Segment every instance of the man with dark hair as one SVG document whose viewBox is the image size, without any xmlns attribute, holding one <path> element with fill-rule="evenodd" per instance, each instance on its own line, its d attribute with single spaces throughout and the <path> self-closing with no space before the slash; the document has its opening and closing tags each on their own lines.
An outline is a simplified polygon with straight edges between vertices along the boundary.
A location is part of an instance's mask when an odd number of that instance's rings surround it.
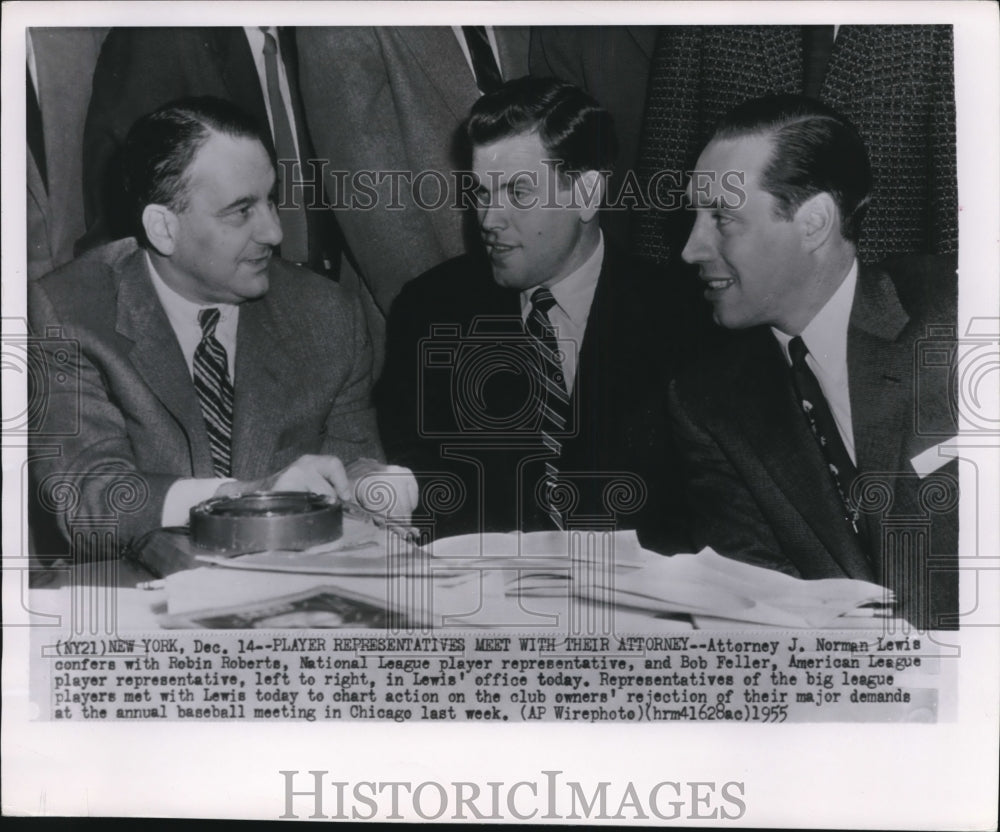
<svg viewBox="0 0 1000 832">
<path fill-rule="evenodd" d="M 953 25 L 907 25 L 680 25 L 659 27 L 650 61 L 641 139 L 638 143 L 637 174 L 642 192 L 653 189 L 652 202 L 671 200 L 676 179 L 660 172 L 689 171 L 720 118 L 744 100 L 777 93 L 799 93 L 824 101 L 849 118 L 865 141 L 875 178 L 872 207 L 858 243 L 861 259 L 872 262 L 907 253 L 954 254 L 958 247 L 958 206 Z M 632 228 L 633 251 L 638 257 L 664 263 L 675 261 L 689 230 L 681 213 L 655 210 L 637 212 Z"/>
<path fill-rule="evenodd" d="M 303 265 L 318 273 L 338 275 L 342 245 L 334 214 L 326 208 L 319 174 L 314 177 L 308 162 L 316 158 L 298 85 L 298 57 L 295 28 L 267 26 L 227 27 L 115 27 L 108 33 L 96 65 L 83 138 L 83 193 L 87 234 L 77 243 L 77 255 L 101 243 L 130 235 L 122 203 L 121 156 L 128 131 L 138 118 L 171 101 L 186 97 L 205 96 L 219 97 L 240 107 L 260 125 L 263 145 L 280 160 L 278 214 L 284 237 L 279 252 L 283 259 Z M 301 188 L 294 183 L 298 179 L 309 183 Z"/>
<path fill-rule="evenodd" d="M 957 621 L 957 462 L 936 447 L 957 433 L 946 372 L 921 372 L 921 348 L 930 345 L 947 356 L 949 341 L 933 341 L 956 328 L 956 279 L 953 261 L 915 256 L 876 266 L 858 265 L 855 248 L 872 184 L 864 146 L 854 128 L 833 109 L 801 96 L 783 95 L 747 101 L 723 120 L 699 158 L 688 190 L 697 219 L 681 256 L 698 267 L 717 324 L 742 331 L 726 348 L 679 377 L 671 391 L 671 410 L 686 469 L 686 488 L 696 546 L 710 545 L 722 554 L 808 578 L 850 577 L 878 582 L 894 591 L 902 614 L 920 626 L 953 627 Z"/>
<path fill-rule="evenodd" d="M 613 125 L 606 111 L 577 87 L 552 79 L 520 78 L 477 100 L 466 123 L 483 252 L 453 259 L 408 283 L 395 303 L 389 320 L 386 368 L 376 391 L 380 428 L 388 458 L 412 468 L 423 481 L 424 510 L 435 512 L 436 533 L 577 528 L 638 528 L 650 544 L 673 552 L 686 546 L 666 416 L 666 389 L 677 368 L 700 346 L 696 297 L 684 299 L 678 286 L 606 244 L 597 220 L 606 169 L 615 152 Z"/>
<path fill-rule="evenodd" d="M 126 140 L 124 164 L 136 237 L 104 245 L 29 286 L 28 310 L 32 333 L 41 336 L 45 373 L 32 388 L 36 458 L 31 471 L 42 505 L 54 511 L 60 531 L 72 540 L 75 526 L 117 512 L 119 545 L 156 528 L 184 523 L 190 507 L 207 498 L 264 490 L 308 490 L 345 499 L 353 497 L 360 476 L 384 476 L 397 491 L 396 510 L 406 516 L 416 501 L 412 476 L 383 467 L 370 401 L 371 346 L 357 298 L 330 282 L 273 256 L 282 238 L 274 201 L 276 173 L 255 122 L 232 103 L 203 97 L 174 102 L 137 121 Z"/>
</svg>

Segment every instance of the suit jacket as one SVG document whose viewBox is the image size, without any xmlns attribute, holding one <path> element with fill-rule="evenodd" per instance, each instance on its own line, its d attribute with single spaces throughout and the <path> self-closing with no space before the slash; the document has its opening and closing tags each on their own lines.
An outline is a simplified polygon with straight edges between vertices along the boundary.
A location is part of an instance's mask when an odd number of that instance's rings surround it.
<svg viewBox="0 0 1000 832">
<path fill-rule="evenodd" d="M 536 26 L 531 29 L 530 70 L 532 75 L 557 77 L 575 84 L 585 90 L 610 112 L 614 120 L 619 149 L 608 184 L 609 201 L 615 202 L 625 182 L 626 174 L 635 170 L 638 158 L 641 125 L 646 103 L 648 78 L 657 35 L 657 26 Z M 602 227 L 619 245 L 628 246 L 630 239 L 630 224 L 633 212 L 628 210 L 605 210 L 602 214 Z"/>
<path fill-rule="evenodd" d="M 910 460 L 957 433 L 954 402 L 949 392 L 949 365 L 939 356 L 954 356 L 956 282 L 953 262 L 945 258 L 917 258 L 861 269 L 848 330 L 848 380 L 859 477 L 852 488 L 864 518 L 864 536 L 857 536 L 844 519 L 842 503 L 793 392 L 789 369 L 776 340 L 766 326 L 746 331 L 726 349 L 677 380 L 671 392 L 671 412 L 686 471 L 686 488 L 696 546 L 710 545 L 722 554 L 806 578 L 848 577 L 878 582 L 895 590 L 903 614 L 920 627 L 949 628 L 957 623 L 957 460 L 953 460 L 921 479 Z"/>
<path fill-rule="evenodd" d="M 253 116 L 262 127 L 271 154 L 274 150 L 263 92 L 246 35 L 240 27 L 114 28 L 107 36 L 94 74 L 93 91 L 87 116 L 83 149 L 87 237 L 80 242 L 79 250 L 133 233 L 125 214 L 118 158 L 131 125 L 140 117 L 177 98 L 209 95 L 229 100 Z M 309 268 L 323 273 L 325 259 L 339 264 L 340 249 L 339 232 L 329 210 L 307 211 L 309 242 Z M 289 84 L 301 159 L 315 158 L 298 89 L 297 56 L 294 31 L 281 28 L 279 38 Z"/>
<path fill-rule="evenodd" d="M 845 26 L 839 29 L 818 97 L 838 110 L 857 127 L 869 152 L 874 175 L 872 199 L 859 243 L 860 257 L 869 262 L 904 253 L 944 254 L 957 252 L 958 228 L 952 26 L 943 25 Z M 671 26 L 661 28 L 649 80 L 649 95 L 640 156 L 640 176 L 644 189 L 656 171 L 690 171 L 717 122 L 729 109 L 751 98 L 777 92 L 800 93 L 803 89 L 803 50 L 801 26 Z M 690 213 L 651 211 L 640 214 L 634 226 L 635 254 L 665 264 L 681 250 L 690 228 Z M 672 187 L 669 178 L 661 180 L 663 187 Z"/>
<path fill-rule="evenodd" d="M 539 503 L 536 491 L 546 457 L 553 461 L 577 501 L 567 510 L 567 526 L 638 528 L 648 546 L 674 552 L 687 546 L 666 407 L 668 381 L 703 347 L 695 299 L 656 270 L 639 266 L 608 244 L 580 350 L 568 433 L 561 437 L 561 455 L 555 460 L 540 447 L 538 409 L 531 390 L 531 346 L 522 327 L 519 293 L 496 285 L 487 259 L 468 255 L 450 260 L 409 283 L 399 295 L 389 319 L 386 366 L 375 393 L 380 429 L 388 459 L 411 467 L 421 481 L 423 509 L 434 516 L 438 533 L 551 529 L 552 523 Z"/>
<path fill-rule="evenodd" d="M 36 366 L 44 367 L 30 391 L 38 405 L 32 413 L 35 463 L 31 470 L 44 506 L 54 510 L 63 533 L 91 518 L 116 515 L 121 543 L 160 525 L 164 495 L 177 478 L 213 476 L 208 437 L 187 364 L 149 276 L 144 252 L 131 238 L 102 246 L 30 285 L 28 307 L 31 331 L 41 339 Z M 370 401 L 371 347 L 357 298 L 329 281 L 276 259 L 272 264 L 270 288 L 264 297 L 241 304 L 235 362 L 232 474 L 235 479 L 256 479 L 281 469 L 305 453 L 330 453 L 347 462 L 363 456 L 382 457 Z"/>
<path fill-rule="evenodd" d="M 27 165 L 28 276 L 32 279 L 72 260 L 76 240 L 84 233 L 84 219 L 81 146 L 94 66 L 107 30 L 103 28 L 72 29 L 54 28 L 33 28 L 31 32 L 38 83 L 37 92 L 42 119 L 46 182 L 39 170 L 39 160 L 34 158 L 29 149 Z"/>
<path fill-rule="evenodd" d="M 302 91 L 311 131 L 319 157 L 329 162 L 327 193 L 333 203 L 348 207 L 336 214 L 360 277 L 365 281 L 383 315 L 387 315 L 394 298 L 407 281 L 447 259 L 471 249 L 461 210 L 456 210 L 452 171 L 470 167 L 455 147 L 456 131 L 481 93 L 450 27 L 306 27 L 298 30 Z M 433 211 L 416 204 L 407 185 L 403 185 L 392 209 L 391 180 L 373 185 L 372 176 L 381 171 L 439 172 L 447 178 L 449 191 L 445 205 Z M 503 78 L 515 78 L 527 74 L 528 34 L 527 28 L 495 28 Z M 441 193 L 434 179 L 425 180 L 424 197 L 433 206 Z M 373 172 L 361 189 L 353 186 L 350 177 L 361 171 Z M 355 196 L 370 208 L 349 210 Z M 334 183 L 334 172 L 346 172 L 346 180 Z"/>
</svg>

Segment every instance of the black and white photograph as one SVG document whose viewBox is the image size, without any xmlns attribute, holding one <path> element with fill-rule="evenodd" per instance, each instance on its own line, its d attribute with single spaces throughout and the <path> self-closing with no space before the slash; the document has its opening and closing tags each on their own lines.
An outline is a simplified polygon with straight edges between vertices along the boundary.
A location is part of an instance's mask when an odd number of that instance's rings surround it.
<svg viewBox="0 0 1000 832">
<path fill-rule="evenodd" d="M 4 3 L 3 25 L 3 811 L 13 817 L 103 817 L 996 830 L 1000 741 L 1000 21 L 993 3 L 639 2 Z"/>
</svg>

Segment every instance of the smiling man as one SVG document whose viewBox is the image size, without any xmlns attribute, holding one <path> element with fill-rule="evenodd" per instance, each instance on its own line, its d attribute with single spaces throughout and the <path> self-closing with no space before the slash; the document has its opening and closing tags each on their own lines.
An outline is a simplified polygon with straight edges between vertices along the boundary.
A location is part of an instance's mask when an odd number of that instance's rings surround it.
<svg viewBox="0 0 1000 832">
<path fill-rule="evenodd" d="M 680 286 L 605 243 L 598 220 L 605 175 L 616 150 L 610 115 L 577 87 L 552 79 L 524 78 L 508 82 L 476 103 L 465 126 L 476 189 L 475 218 L 482 252 L 449 260 L 405 286 L 389 317 L 386 369 L 376 391 L 380 428 L 388 459 L 411 467 L 427 484 L 438 474 L 448 486 L 420 489 L 439 533 L 602 527 L 638 528 L 650 544 L 674 551 L 687 545 L 666 414 L 666 388 L 678 367 L 701 346 L 694 294 L 685 299 Z"/>
<path fill-rule="evenodd" d="M 272 253 L 283 237 L 274 202 L 275 169 L 255 122 L 232 104 L 216 99 L 199 97 L 169 104 L 135 123 L 127 139 L 123 163 L 135 237 L 107 244 L 30 285 L 28 307 L 32 333 L 38 337 L 45 370 L 31 385 L 35 461 L 30 472 L 42 507 L 51 511 L 62 535 L 71 538 L 93 518 L 117 516 L 119 545 L 159 527 L 186 523 L 189 509 L 205 498 L 266 490 L 308 490 L 345 499 L 352 498 L 360 476 L 383 476 L 396 492 L 395 513 L 407 517 L 417 499 L 411 475 L 383 466 L 370 399 L 371 346 L 357 298 L 305 269 L 285 263 Z"/>
<path fill-rule="evenodd" d="M 721 351 L 678 379 L 671 392 L 671 409 L 686 468 L 686 488 L 697 546 L 710 545 L 723 554 L 807 578 L 849 577 L 878 582 L 894 591 L 902 614 L 920 626 L 953 627 L 957 621 L 957 462 L 934 447 L 956 433 L 946 367 L 921 361 L 923 343 L 946 357 L 954 342 L 933 340 L 949 327 L 954 339 L 956 282 L 953 260 L 924 257 L 898 258 L 879 267 L 857 263 L 856 250 L 872 183 L 867 153 L 858 132 L 833 109 L 804 97 L 784 95 L 751 100 L 727 115 L 697 161 L 688 194 L 697 217 L 682 256 L 697 267 L 718 325 L 743 332 Z"/>
</svg>

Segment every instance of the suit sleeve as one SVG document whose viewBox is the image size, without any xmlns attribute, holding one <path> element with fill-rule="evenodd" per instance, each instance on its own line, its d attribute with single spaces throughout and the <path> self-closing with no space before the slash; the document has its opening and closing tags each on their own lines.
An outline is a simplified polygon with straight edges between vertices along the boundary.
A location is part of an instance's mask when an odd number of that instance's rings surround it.
<svg viewBox="0 0 1000 832">
<path fill-rule="evenodd" d="M 387 315 L 392 300 L 407 281 L 447 257 L 440 249 L 429 212 L 414 204 L 408 184 L 391 177 L 378 177 L 379 172 L 420 172 L 425 165 L 409 157 L 388 69 L 378 40 L 373 29 L 326 27 L 299 29 L 300 85 L 311 136 L 318 157 L 328 163 L 325 193 L 340 209 L 336 217 L 352 254 L 381 311 Z"/>
<path fill-rule="evenodd" d="M 337 393 L 327 418 L 326 434 L 321 453 L 336 455 L 345 465 L 359 458 L 364 457 L 385 461 L 378 435 L 372 397 L 372 374 L 373 356 L 372 345 L 360 300 L 355 293 L 345 295 L 350 301 L 339 305 L 341 320 L 339 324 L 340 331 L 350 333 L 349 338 L 343 340 L 338 354 L 331 356 L 329 360 L 350 362 L 344 383 Z"/>
<path fill-rule="evenodd" d="M 123 414 L 108 394 L 102 375 L 89 353 L 88 339 L 63 324 L 44 291 L 36 284 L 30 284 L 28 307 L 32 340 L 29 357 L 33 370 L 29 383 L 29 415 L 32 437 L 32 485 L 44 516 L 52 519 L 66 539 L 72 539 L 75 527 L 82 529 L 84 546 L 89 549 L 102 534 L 88 531 L 88 523 L 98 523 L 102 530 L 110 525 L 116 540 L 111 544 L 104 538 L 95 544 L 111 556 L 122 545 L 160 525 L 165 495 L 178 476 L 139 470 L 130 443 Z"/>
<path fill-rule="evenodd" d="M 798 576 L 797 568 L 781 553 L 781 547 L 752 493 L 716 439 L 699 424 L 675 381 L 670 387 L 669 410 L 682 467 L 685 499 L 690 513 L 691 534 L 697 550 L 709 545 L 718 553 L 740 561 Z"/>
</svg>

